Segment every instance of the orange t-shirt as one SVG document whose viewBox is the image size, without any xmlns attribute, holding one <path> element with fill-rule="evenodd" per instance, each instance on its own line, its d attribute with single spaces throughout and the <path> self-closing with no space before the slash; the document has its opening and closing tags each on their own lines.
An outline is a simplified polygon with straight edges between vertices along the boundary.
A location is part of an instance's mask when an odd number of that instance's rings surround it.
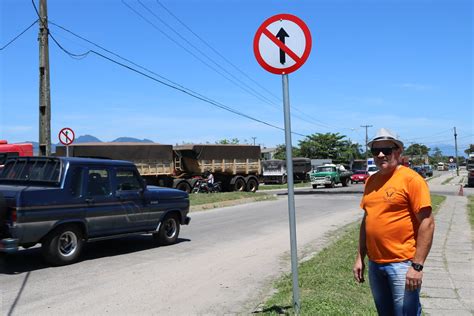
<svg viewBox="0 0 474 316">
<path fill-rule="evenodd" d="M 399 262 L 412 259 L 415 254 L 417 233 L 419 224 L 415 214 L 425 207 L 431 207 L 431 201 L 428 186 L 424 179 L 416 172 L 404 166 L 400 166 L 390 175 L 384 175 L 377 173 L 369 177 L 366 183 L 363 197 L 360 205 L 366 212 L 365 226 L 366 232 L 366 243 L 369 260 L 379 263 Z"/>
</svg>

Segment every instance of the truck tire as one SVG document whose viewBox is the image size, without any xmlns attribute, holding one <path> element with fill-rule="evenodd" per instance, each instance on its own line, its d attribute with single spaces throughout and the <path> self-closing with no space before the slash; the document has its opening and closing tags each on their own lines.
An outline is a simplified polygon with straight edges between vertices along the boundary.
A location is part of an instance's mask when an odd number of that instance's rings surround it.
<svg viewBox="0 0 474 316">
<path fill-rule="evenodd" d="M 154 240 L 160 245 L 165 246 L 170 245 L 176 243 L 179 235 L 180 229 L 180 224 L 178 219 L 176 215 L 170 214 L 165 217 L 161 224 L 158 232 L 153 234 Z"/>
<path fill-rule="evenodd" d="M 246 184 L 244 178 L 240 177 L 237 177 L 233 185 L 233 191 L 241 191 L 239 192 L 245 191 L 246 187 Z"/>
<path fill-rule="evenodd" d="M 343 187 L 347 187 L 349 184 L 349 180 L 350 182 L 349 178 L 346 178 L 342 180 L 342 185 Z"/>
<path fill-rule="evenodd" d="M 58 227 L 49 233 L 44 239 L 42 243 L 42 254 L 44 259 L 49 263 L 56 266 L 71 264 L 78 260 L 82 250 L 84 242 L 83 238 L 83 234 L 80 228 L 76 225 L 64 225 Z"/>
<path fill-rule="evenodd" d="M 313 184 L 312 187 L 313 189 L 317 189 L 317 185 L 315 184 Z"/>
<path fill-rule="evenodd" d="M 190 193 L 192 189 L 190 184 L 186 181 L 181 181 L 176 185 L 176 189 L 189 193 Z"/>
<path fill-rule="evenodd" d="M 328 188 L 334 188 L 335 187 L 335 183 L 334 180 L 333 181 L 332 179 L 330 184 L 325 184 L 325 187 Z"/>
<path fill-rule="evenodd" d="M 256 192 L 258 189 L 258 181 L 254 178 L 249 178 L 246 185 L 246 191 L 249 192 Z"/>
<path fill-rule="evenodd" d="M 2 193 L 0 191 L 0 239 L 3 239 L 1 238 L 6 237 L 6 232 L 2 231 L 4 230 L 4 226 L 6 219 L 7 215 L 7 211 L 6 202 L 4 197 Z"/>
</svg>

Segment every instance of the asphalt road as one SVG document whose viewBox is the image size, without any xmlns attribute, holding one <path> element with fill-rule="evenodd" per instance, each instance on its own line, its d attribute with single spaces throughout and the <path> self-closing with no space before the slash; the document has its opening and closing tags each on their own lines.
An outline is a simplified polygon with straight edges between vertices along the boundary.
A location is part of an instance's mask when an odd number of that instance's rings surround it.
<svg viewBox="0 0 474 316">
<path fill-rule="evenodd" d="M 250 313 L 270 291 L 271 281 L 284 272 L 290 271 L 288 210 L 286 196 L 281 196 L 275 201 L 267 201 L 201 212 L 192 213 L 191 225 L 182 228 L 179 243 L 168 247 L 155 247 L 148 235 L 91 243 L 86 246 L 83 261 L 73 265 L 61 267 L 48 267 L 41 260 L 39 249 L 29 249 L 10 256 L 2 264 L 0 273 L 1 311 L 3 315 L 47 314 L 52 315 L 154 314 L 169 315 Z M 308 192 L 296 195 L 298 255 L 304 257 L 321 248 L 328 233 L 359 218 L 362 213 L 358 207 L 360 193 L 340 194 L 336 188 L 330 194 L 323 194 Z"/>
<path fill-rule="evenodd" d="M 0 310 L 2 315 L 59 315 L 150 314 L 170 315 L 251 313 L 271 290 L 271 281 L 283 273 L 290 271 L 288 213 L 287 200 L 284 190 L 271 192 L 279 195 L 278 201 L 267 201 L 193 213 L 191 225 L 183 227 L 178 244 L 166 247 L 155 247 L 149 236 L 139 236 L 92 243 L 86 246 L 83 260 L 75 265 L 52 268 L 42 262 L 38 248 L 21 251 L 0 262 Z M 327 189 L 319 188 L 315 190 L 308 188 L 297 189 L 295 193 L 297 226 L 298 254 L 300 258 L 310 255 L 323 246 L 329 233 L 346 224 L 360 219 L 362 212 L 358 207 L 364 185 L 360 184 L 343 188 Z M 458 195 L 461 186 L 458 178 L 449 172 L 439 172 L 428 183 L 433 194 Z M 474 194 L 474 188 L 463 187 L 464 194 Z"/>
</svg>

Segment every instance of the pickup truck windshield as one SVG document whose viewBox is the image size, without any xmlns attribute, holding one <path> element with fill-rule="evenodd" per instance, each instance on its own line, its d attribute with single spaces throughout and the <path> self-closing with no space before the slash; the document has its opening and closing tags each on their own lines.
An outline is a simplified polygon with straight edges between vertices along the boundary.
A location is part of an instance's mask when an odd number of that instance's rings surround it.
<svg viewBox="0 0 474 316">
<path fill-rule="evenodd" d="M 318 167 L 317 170 L 317 172 L 334 172 L 336 171 L 335 167 Z"/>
<path fill-rule="evenodd" d="M 47 183 L 51 184 L 60 182 L 60 170 L 61 164 L 59 160 L 55 158 L 27 157 L 29 158 L 20 158 L 8 160 L 5 165 L 0 174 L 0 182 L 30 183 L 32 182 L 39 183 Z"/>
</svg>

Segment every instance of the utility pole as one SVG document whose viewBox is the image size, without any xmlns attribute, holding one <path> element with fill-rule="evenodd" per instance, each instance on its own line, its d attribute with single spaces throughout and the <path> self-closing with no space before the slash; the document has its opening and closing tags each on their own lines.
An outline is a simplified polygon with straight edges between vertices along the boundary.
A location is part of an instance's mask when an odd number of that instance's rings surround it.
<svg viewBox="0 0 474 316">
<path fill-rule="evenodd" d="M 359 127 L 364 127 L 366 130 L 366 139 L 365 143 L 366 151 L 365 157 L 366 163 L 367 165 L 368 155 L 368 145 L 367 147 L 368 139 L 368 128 L 370 127 L 374 127 L 371 125 L 363 125 Z"/>
<path fill-rule="evenodd" d="M 459 160 L 458 155 L 457 142 L 457 138 L 456 127 L 454 127 L 454 131 L 455 147 L 456 163 L 456 168 L 457 176 L 459 176 Z"/>
<path fill-rule="evenodd" d="M 39 45 L 39 156 L 47 156 L 51 155 L 51 110 L 50 87 L 49 51 L 48 36 L 49 34 L 47 14 L 47 7 L 46 0 L 40 0 L 39 11 L 40 18 L 38 39 Z"/>
<path fill-rule="evenodd" d="M 255 141 L 257 137 L 251 137 L 253 140 L 253 144 L 255 147 Z"/>
</svg>

